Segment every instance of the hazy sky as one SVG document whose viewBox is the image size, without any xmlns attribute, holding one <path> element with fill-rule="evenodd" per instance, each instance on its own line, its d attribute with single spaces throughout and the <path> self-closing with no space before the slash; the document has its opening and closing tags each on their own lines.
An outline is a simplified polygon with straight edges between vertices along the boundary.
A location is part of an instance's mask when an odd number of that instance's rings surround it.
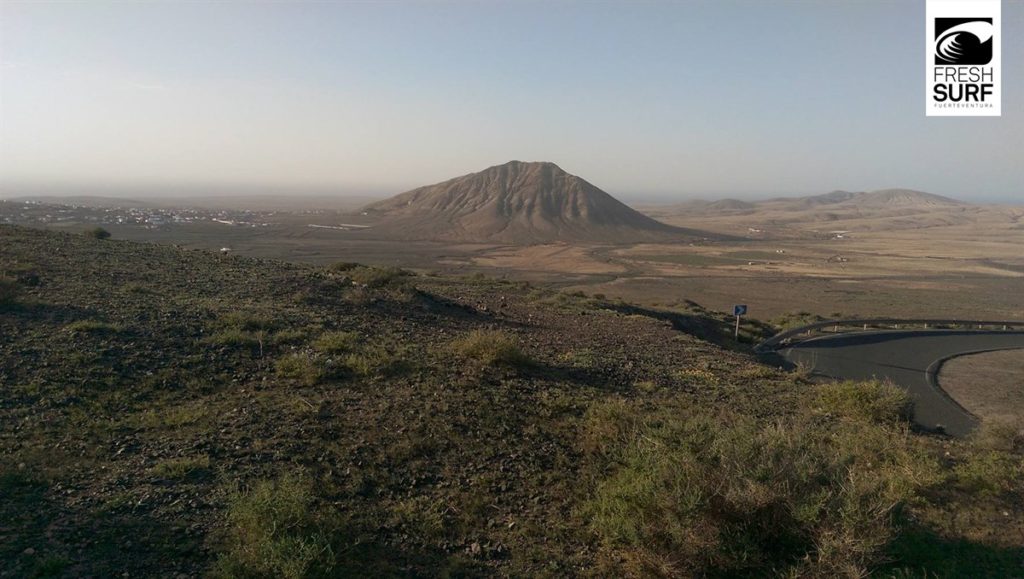
<svg viewBox="0 0 1024 579">
<path fill-rule="evenodd" d="M 0 186 L 4 195 L 74 186 L 92 193 L 275 189 L 393 193 L 512 160 L 549 160 L 623 198 L 822 193 L 834 189 L 914 188 L 967 199 L 1024 199 L 1024 1 L 1003 0 L 1003 116 L 999 118 L 926 118 L 924 108 L 924 0 L 745 2 L 316 2 L 18 3 L 0 2 Z"/>
</svg>

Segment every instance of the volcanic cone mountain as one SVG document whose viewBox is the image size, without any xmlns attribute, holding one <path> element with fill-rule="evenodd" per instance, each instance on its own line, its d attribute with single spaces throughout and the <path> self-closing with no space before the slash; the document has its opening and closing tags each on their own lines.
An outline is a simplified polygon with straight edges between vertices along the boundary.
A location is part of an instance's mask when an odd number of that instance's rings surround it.
<svg viewBox="0 0 1024 579">
<path fill-rule="evenodd" d="M 567 173 L 552 162 L 511 162 L 433 185 L 418 188 L 366 207 L 365 214 L 378 219 L 373 229 L 391 236 L 409 239 L 436 239 L 530 244 L 557 241 L 622 242 L 656 241 L 684 237 L 689 231 L 663 224 L 632 209 L 583 179 Z"/>
</svg>

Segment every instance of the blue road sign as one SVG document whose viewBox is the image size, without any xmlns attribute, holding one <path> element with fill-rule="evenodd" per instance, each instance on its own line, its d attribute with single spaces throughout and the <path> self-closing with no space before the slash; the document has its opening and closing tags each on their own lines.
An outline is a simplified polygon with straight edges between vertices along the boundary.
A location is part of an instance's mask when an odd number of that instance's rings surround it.
<svg viewBox="0 0 1024 579">
<path fill-rule="evenodd" d="M 734 305 L 734 316 L 744 316 L 747 312 L 747 305 Z"/>
</svg>

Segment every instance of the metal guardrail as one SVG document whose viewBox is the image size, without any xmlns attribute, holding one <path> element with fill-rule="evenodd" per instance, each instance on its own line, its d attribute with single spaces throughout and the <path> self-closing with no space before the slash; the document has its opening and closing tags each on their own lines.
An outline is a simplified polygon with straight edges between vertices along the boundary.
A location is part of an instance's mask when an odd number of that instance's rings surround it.
<svg viewBox="0 0 1024 579">
<path fill-rule="evenodd" d="M 781 345 L 787 345 L 793 342 L 793 338 L 806 334 L 810 335 L 814 331 L 822 328 L 835 327 L 838 333 L 839 327 L 860 327 L 860 331 L 884 329 L 904 329 L 900 326 L 922 326 L 926 329 L 983 329 L 987 327 L 993 327 L 1005 330 L 1016 328 L 1024 329 L 1024 321 L 987 321 L 944 319 L 909 319 L 875 318 L 873 319 L 859 319 L 829 320 L 803 326 L 781 332 L 755 346 L 755 352 L 764 353 L 775 350 Z M 955 328 L 949 328 L 945 326 L 955 326 Z"/>
</svg>

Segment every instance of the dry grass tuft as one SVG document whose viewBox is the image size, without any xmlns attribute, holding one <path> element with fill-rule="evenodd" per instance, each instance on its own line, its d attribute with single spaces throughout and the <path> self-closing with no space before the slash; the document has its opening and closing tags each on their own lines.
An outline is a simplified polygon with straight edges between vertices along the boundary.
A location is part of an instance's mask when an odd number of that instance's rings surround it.
<svg viewBox="0 0 1024 579">
<path fill-rule="evenodd" d="M 905 390 L 889 383 L 874 380 L 865 382 L 847 381 L 822 385 L 819 390 L 816 402 L 819 409 L 830 414 L 853 420 L 891 424 L 907 420 L 911 417 L 912 402 Z"/>
<path fill-rule="evenodd" d="M 261 481 L 247 492 L 236 491 L 230 496 L 227 517 L 227 534 L 224 550 L 213 573 L 214 577 L 276 577 L 295 579 L 312 576 L 329 576 L 335 565 L 335 557 L 323 519 L 314 507 L 314 496 L 310 482 L 301 476 L 286 476 L 275 481 Z"/>
<path fill-rule="evenodd" d="M 781 576 L 865 576 L 873 566 L 884 560 L 884 550 L 896 532 L 895 517 L 898 508 L 939 480 L 939 464 L 917 446 L 904 425 L 883 425 L 867 422 L 835 421 L 825 428 L 809 416 L 762 424 L 746 416 L 689 415 L 679 409 L 652 414 L 634 410 L 624 401 L 593 406 L 586 416 L 583 448 L 602 468 L 594 491 L 580 513 L 591 521 L 591 529 L 600 539 L 612 573 L 634 576 L 746 576 L 773 569 Z"/>
<path fill-rule="evenodd" d="M 458 356 L 468 360 L 474 360 L 487 365 L 504 365 L 512 367 L 521 367 L 529 365 L 531 361 L 528 356 L 521 351 L 513 337 L 504 332 L 497 330 L 473 330 L 464 337 L 454 340 L 450 345 L 450 349 Z"/>
</svg>

